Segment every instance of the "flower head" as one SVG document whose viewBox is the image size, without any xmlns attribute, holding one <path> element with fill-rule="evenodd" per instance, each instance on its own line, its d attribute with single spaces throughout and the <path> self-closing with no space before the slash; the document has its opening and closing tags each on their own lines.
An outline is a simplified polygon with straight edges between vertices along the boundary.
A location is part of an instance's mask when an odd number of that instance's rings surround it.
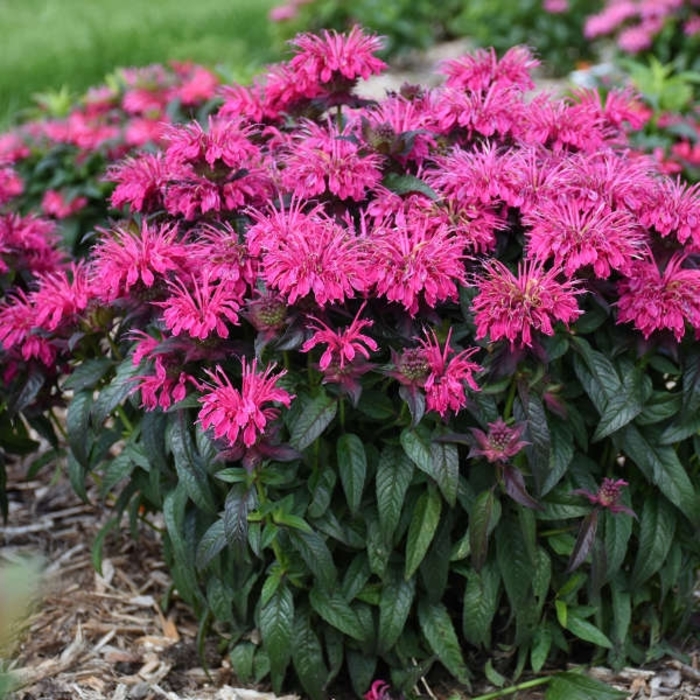
<svg viewBox="0 0 700 700">
<path fill-rule="evenodd" d="M 217 365 L 214 371 L 207 372 L 211 380 L 206 386 L 210 389 L 199 398 L 202 407 L 199 412 L 198 421 L 205 430 L 212 427 L 215 440 L 224 438 L 232 448 L 241 439 L 246 448 L 253 446 L 263 434 L 268 423 L 277 417 L 280 409 L 270 404 L 277 403 L 289 407 L 294 396 L 276 385 L 278 379 L 285 374 L 286 370 L 273 374 L 276 364 L 268 365 L 262 372 L 257 372 L 257 359 L 248 364 L 244 356 L 241 360 L 242 367 L 241 390 L 236 389 L 221 367 Z"/>
<path fill-rule="evenodd" d="M 525 424 L 508 426 L 500 416 L 496 421 L 488 424 L 488 433 L 476 428 L 470 428 L 476 440 L 476 445 L 472 447 L 469 453 L 469 457 L 483 456 L 487 461 L 494 463 L 502 463 L 507 462 L 529 443 L 520 439 L 525 429 Z"/>
<path fill-rule="evenodd" d="M 613 513 L 624 513 L 632 516 L 636 518 L 636 514 L 628 507 L 620 503 L 622 488 L 628 486 L 628 482 L 622 479 L 616 480 L 606 477 L 602 481 L 601 485 L 595 493 L 590 492 L 584 489 L 573 490 L 572 494 L 585 496 L 591 503 L 602 509 L 606 509 Z"/>
<path fill-rule="evenodd" d="M 526 346 L 531 347 L 533 342 L 533 332 L 540 332 L 546 335 L 554 335 L 554 324 L 557 320 L 569 325 L 583 312 L 579 309 L 576 296 L 581 292 L 574 280 L 558 281 L 559 271 L 556 267 L 546 271 L 541 265 L 532 261 L 520 262 L 517 277 L 501 262 L 495 259 L 486 263 L 486 276 L 478 278 L 476 282 L 479 292 L 472 302 L 477 330 L 476 339 L 489 337 L 492 342 L 507 338 L 512 348 Z"/>
</svg>

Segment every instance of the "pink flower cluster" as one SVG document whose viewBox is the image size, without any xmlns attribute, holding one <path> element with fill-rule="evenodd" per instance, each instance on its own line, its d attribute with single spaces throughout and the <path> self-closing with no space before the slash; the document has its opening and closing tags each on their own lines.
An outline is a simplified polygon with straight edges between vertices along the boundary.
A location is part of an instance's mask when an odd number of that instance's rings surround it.
<svg viewBox="0 0 700 700">
<path fill-rule="evenodd" d="M 348 34 L 301 35 L 293 43 L 294 57 L 251 85 L 222 89 L 223 106 L 203 124 L 170 125 L 159 132 L 160 149 L 129 156 L 109 168 L 113 206 L 132 216 L 101 232 L 86 264 L 64 269 L 52 249 L 49 224 L 7 213 L 0 222 L 0 272 L 22 263 L 34 276 L 26 291 L 8 295 L 0 308 L 0 343 L 5 357 L 35 358 L 48 364 L 69 355 L 67 339 L 109 310 L 106 333 L 129 332 L 138 375 L 133 382 L 145 409 L 166 408 L 195 391 L 201 405 L 198 422 L 233 449 L 258 449 L 269 437 L 280 408 L 294 401 L 286 372 L 273 369 L 287 352 L 357 403 L 366 377 L 401 395 L 418 421 L 424 408 L 444 420 L 466 408 L 480 385 L 480 354 L 498 344 L 505 353 L 540 353 L 542 339 L 575 328 L 589 297 L 609 308 L 615 322 L 650 339 L 700 334 L 700 201 L 697 190 L 665 178 L 651 159 L 628 150 L 626 125 L 639 123 L 638 104 L 628 92 L 612 93 L 604 100 L 587 91 L 570 100 L 528 95 L 535 60 L 528 50 L 517 46 L 500 58 L 485 50 L 443 64 L 444 85 L 429 90 L 410 85 L 378 102 L 360 99 L 356 82 L 382 70 L 378 39 L 355 28 Z M 135 85 L 124 102 L 148 120 L 161 102 Z M 205 75 L 193 74 L 186 95 L 203 95 L 212 87 Z M 0 193 L 20 188 L 6 168 Z M 99 112 L 108 95 L 85 105 Z M 54 217 L 71 203 L 54 200 Z"/>
</svg>

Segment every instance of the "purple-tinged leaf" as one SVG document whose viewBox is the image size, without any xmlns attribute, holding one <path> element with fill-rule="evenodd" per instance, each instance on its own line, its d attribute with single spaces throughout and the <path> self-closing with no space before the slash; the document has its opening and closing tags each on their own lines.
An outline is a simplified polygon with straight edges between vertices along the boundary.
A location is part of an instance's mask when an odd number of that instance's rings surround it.
<svg viewBox="0 0 700 700">
<path fill-rule="evenodd" d="M 521 471 L 511 465 L 503 465 L 502 471 L 503 481 L 506 493 L 515 501 L 523 506 L 537 510 L 543 510 L 543 505 L 530 496 L 527 491 L 523 475 Z"/>
<path fill-rule="evenodd" d="M 585 517 L 579 530 L 578 535 L 567 566 L 567 572 L 572 572 L 582 564 L 590 552 L 594 542 L 597 528 L 598 518 L 598 510 L 593 510 L 590 514 Z"/>
</svg>

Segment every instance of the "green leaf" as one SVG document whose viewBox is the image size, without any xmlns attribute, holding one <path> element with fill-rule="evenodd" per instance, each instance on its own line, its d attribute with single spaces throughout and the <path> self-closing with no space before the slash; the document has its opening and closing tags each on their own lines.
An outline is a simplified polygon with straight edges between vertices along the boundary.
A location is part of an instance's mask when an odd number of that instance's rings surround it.
<svg viewBox="0 0 700 700">
<path fill-rule="evenodd" d="M 363 653 L 349 647 L 346 651 L 346 662 L 352 686 L 356 697 L 360 698 L 369 688 L 375 674 L 377 663 L 377 655 L 370 653 Z"/>
<path fill-rule="evenodd" d="M 645 503 L 640 519 L 641 523 L 637 556 L 632 573 L 630 583 L 631 591 L 639 587 L 662 566 L 673 541 L 676 525 L 676 520 L 672 508 L 664 498 L 648 498 Z"/>
<path fill-rule="evenodd" d="M 605 524 L 604 543 L 606 555 L 606 565 L 608 573 L 608 578 L 614 576 L 622 566 L 628 551 L 630 538 L 632 533 L 634 519 L 630 517 L 624 517 L 619 514 L 605 513 Z"/>
<path fill-rule="evenodd" d="M 385 540 L 391 542 L 400 518 L 404 503 L 407 490 L 412 480 L 414 469 L 414 463 L 400 448 L 388 445 L 381 453 L 375 478 L 376 495 L 380 526 Z"/>
<path fill-rule="evenodd" d="M 224 531 L 224 523 L 222 519 L 218 519 L 209 527 L 202 537 L 197 547 L 196 558 L 196 565 L 198 569 L 203 569 L 225 548 L 227 543 Z"/>
<path fill-rule="evenodd" d="M 91 559 L 93 567 L 101 576 L 102 574 L 103 547 L 106 537 L 114 530 L 118 530 L 119 526 L 119 517 L 112 517 L 100 528 L 97 535 L 94 539 L 91 549 Z"/>
<path fill-rule="evenodd" d="M 329 672 L 325 663 L 323 649 L 318 636 L 314 630 L 309 615 L 297 613 L 295 617 L 292 648 L 292 661 L 297 675 L 306 693 L 311 700 L 322 700 L 326 699 L 325 685 L 329 676 Z"/>
<path fill-rule="evenodd" d="M 382 183 L 388 189 L 397 194 L 401 195 L 413 192 L 418 192 L 425 195 L 435 202 L 439 199 L 438 194 L 424 181 L 410 174 L 401 174 L 390 172 L 384 176 Z"/>
<path fill-rule="evenodd" d="M 309 600 L 313 608 L 328 624 L 356 640 L 363 641 L 364 637 L 364 631 L 362 625 L 355 612 L 338 591 L 328 592 L 317 587 L 312 589 L 309 594 Z"/>
<path fill-rule="evenodd" d="M 543 495 L 543 489 L 550 472 L 551 453 L 552 447 L 550 432 L 545 409 L 542 400 L 530 391 L 528 395 L 515 402 L 514 407 L 517 419 L 528 423 L 525 437 L 530 443 L 525 449 L 528 458 L 528 462 L 535 482 L 535 490 L 538 495 Z"/>
<path fill-rule="evenodd" d="M 429 647 L 448 671 L 460 682 L 468 686 L 470 674 L 464 660 L 459 642 L 453 624 L 446 607 L 442 604 L 430 604 L 424 600 L 420 600 L 418 606 L 418 618 L 421 631 L 427 642 Z"/>
<path fill-rule="evenodd" d="M 190 499 L 202 510 L 213 515 L 217 513 L 217 505 L 212 492 L 208 474 L 195 447 L 191 432 L 191 422 L 185 409 L 177 413 L 175 419 L 170 421 L 166 433 L 167 443 L 173 455 L 179 482 L 184 486 Z"/>
<path fill-rule="evenodd" d="M 440 517 L 442 506 L 442 501 L 437 491 L 433 488 L 428 488 L 419 498 L 416 504 L 408 530 L 406 549 L 405 578 L 409 579 L 415 572 L 423 559 L 436 532 Z"/>
<path fill-rule="evenodd" d="M 344 434 L 337 440 L 337 453 L 338 469 L 341 481 L 351 513 L 356 514 L 360 505 L 367 473 L 367 458 L 362 440 L 356 434 Z"/>
<path fill-rule="evenodd" d="M 314 575 L 319 585 L 330 590 L 337 582 L 337 572 L 332 555 L 326 543 L 317 531 L 306 532 L 295 529 L 289 529 L 287 534 L 292 545 L 299 553 L 309 569 Z"/>
<path fill-rule="evenodd" d="M 670 446 L 658 444 L 658 434 L 650 428 L 643 433 L 633 425 L 627 425 L 620 434 L 622 439 L 621 446 L 628 456 L 642 471 L 647 478 L 658 487 L 665 496 L 696 526 L 700 523 L 700 494 L 696 493 L 692 483 L 674 448 Z"/>
<path fill-rule="evenodd" d="M 603 648 L 610 649 L 613 645 L 609 638 L 600 630 L 594 625 L 576 614 L 576 608 L 569 608 L 568 612 L 566 628 L 577 637 L 582 640 Z"/>
<path fill-rule="evenodd" d="M 225 541 L 239 557 L 245 550 L 248 540 L 248 513 L 257 507 L 257 498 L 255 489 L 242 483 L 232 485 L 226 497 L 222 520 L 224 527 Z"/>
<path fill-rule="evenodd" d="M 553 640 L 550 628 L 546 623 L 538 626 L 534 633 L 530 655 L 530 661 L 533 672 L 539 673 L 546 662 L 550 652 Z"/>
<path fill-rule="evenodd" d="M 609 385 L 602 384 L 608 378 L 599 378 L 603 389 L 608 396 L 597 427 L 591 441 L 596 442 L 617 431 L 629 423 L 642 412 L 644 399 L 643 392 L 643 383 L 644 375 L 634 366 L 625 376 L 623 381 L 619 386 L 619 391 L 611 395 L 609 393 Z M 611 384 L 614 385 L 614 380 L 610 379 Z"/>
<path fill-rule="evenodd" d="M 406 580 L 396 568 L 390 568 L 382 587 L 379 605 L 379 618 L 378 647 L 379 653 L 385 653 L 391 650 L 403 631 L 415 596 L 415 576 Z"/>
<path fill-rule="evenodd" d="M 468 571 L 465 591 L 463 601 L 462 630 L 465 638 L 472 644 L 476 646 L 482 645 L 486 649 L 490 648 L 492 623 L 497 610 L 500 593 L 500 575 L 497 567 L 493 563 L 487 562 L 479 572 L 472 570 Z"/>
<path fill-rule="evenodd" d="M 237 679 L 244 683 L 251 683 L 254 679 L 254 660 L 256 647 L 253 643 L 245 641 L 236 644 L 231 650 L 229 654 L 232 669 Z"/>
<path fill-rule="evenodd" d="M 684 440 L 691 436 L 698 434 L 700 431 L 700 412 L 688 415 L 685 412 L 664 429 L 659 438 L 659 443 L 663 445 L 670 445 Z"/>
<path fill-rule="evenodd" d="M 326 393 L 322 392 L 314 398 L 306 401 L 298 415 L 296 415 L 290 428 L 291 437 L 290 444 L 298 450 L 302 450 L 311 445 L 325 430 L 335 417 L 337 410 L 337 400 Z"/>
<path fill-rule="evenodd" d="M 93 402 L 92 391 L 84 391 L 75 394 L 68 404 L 66 419 L 66 426 L 69 446 L 76 461 L 86 469 L 90 467 L 90 418 Z"/>
<path fill-rule="evenodd" d="M 535 574 L 535 566 L 527 551 L 527 546 L 518 523 L 511 520 L 503 518 L 497 527 L 495 534 L 495 540 L 498 565 L 507 595 L 513 610 L 517 611 L 525 606 L 532 606 L 532 584 Z"/>
<path fill-rule="evenodd" d="M 495 497 L 493 489 L 488 489 L 477 496 L 469 515 L 469 534 L 470 548 L 474 569 L 478 572 L 484 565 L 488 552 L 488 546 L 489 538 L 497 524 L 501 514 L 501 505 L 499 500 Z"/>
<path fill-rule="evenodd" d="M 88 388 L 93 388 L 114 364 L 111 359 L 104 357 L 92 358 L 85 361 L 73 368 L 69 376 L 63 383 L 63 388 L 77 392 L 82 391 Z"/>
<path fill-rule="evenodd" d="M 172 574 L 180 593 L 184 599 L 192 604 L 200 596 L 198 584 L 195 574 L 195 552 L 186 538 L 185 513 L 187 498 L 185 488 L 179 485 L 167 494 L 163 503 L 163 516 L 175 564 Z"/>
<path fill-rule="evenodd" d="M 118 406 L 124 402 L 129 395 L 133 393 L 137 386 L 133 379 L 139 375 L 140 369 L 139 365 L 134 365 L 130 356 L 120 363 L 114 376 L 108 385 L 102 388 L 92 408 L 92 418 L 95 425 L 100 426 L 113 411 Z"/>
<path fill-rule="evenodd" d="M 626 697 L 627 693 L 615 689 L 597 680 L 579 673 L 571 672 L 561 672 L 554 675 L 546 690 L 545 700 L 621 700 Z"/>
<path fill-rule="evenodd" d="M 415 429 L 403 429 L 400 438 L 401 444 L 406 453 L 418 468 L 429 476 L 435 481 L 447 502 L 451 506 L 455 505 L 459 478 L 459 459 L 456 445 L 447 443 L 433 442 L 425 429 L 420 426 Z"/>
<path fill-rule="evenodd" d="M 260 632 L 264 646 L 269 658 L 271 679 L 274 692 L 277 694 L 281 693 L 285 672 L 291 658 L 294 620 L 294 602 L 291 590 L 286 585 L 281 584 L 260 611 Z"/>
</svg>

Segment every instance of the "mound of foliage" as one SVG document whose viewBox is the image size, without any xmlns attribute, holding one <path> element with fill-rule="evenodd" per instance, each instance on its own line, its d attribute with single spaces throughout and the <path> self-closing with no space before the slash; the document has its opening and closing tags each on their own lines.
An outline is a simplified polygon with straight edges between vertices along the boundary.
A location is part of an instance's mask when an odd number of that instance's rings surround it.
<svg viewBox="0 0 700 700">
<path fill-rule="evenodd" d="M 408 85 L 378 101 L 363 99 L 357 81 L 384 70 L 378 38 L 355 27 L 350 33 L 301 34 L 293 41 L 294 55 L 251 85 L 224 87 L 221 107 L 208 118 L 165 128 L 160 146 L 132 155 L 110 166 L 112 220 L 95 229 L 88 258 L 64 263 L 43 220 L 11 211 L 16 198 L 7 195 L 0 238 L 6 292 L 0 311 L 4 397 L 16 434 L 55 403 L 67 402 L 68 471 L 79 494 L 91 476 L 116 509 L 111 528 L 127 513 L 134 526 L 162 513 L 165 554 L 178 593 L 226 642 L 234 671 L 242 682 L 270 678 L 275 691 L 299 683 L 310 698 L 322 698 L 340 676 L 363 694 L 378 676 L 405 690 L 434 666 L 466 685 L 478 669 L 501 681 L 572 658 L 640 664 L 688 632 L 698 565 L 700 384 L 700 235 L 698 190 L 661 174 L 654 160 L 629 148 L 626 132 L 642 122 L 628 92 L 582 92 L 570 100 L 530 94 L 536 61 L 527 49 L 482 50 L 445 63 L 441 88 Z"/>
</svg>

